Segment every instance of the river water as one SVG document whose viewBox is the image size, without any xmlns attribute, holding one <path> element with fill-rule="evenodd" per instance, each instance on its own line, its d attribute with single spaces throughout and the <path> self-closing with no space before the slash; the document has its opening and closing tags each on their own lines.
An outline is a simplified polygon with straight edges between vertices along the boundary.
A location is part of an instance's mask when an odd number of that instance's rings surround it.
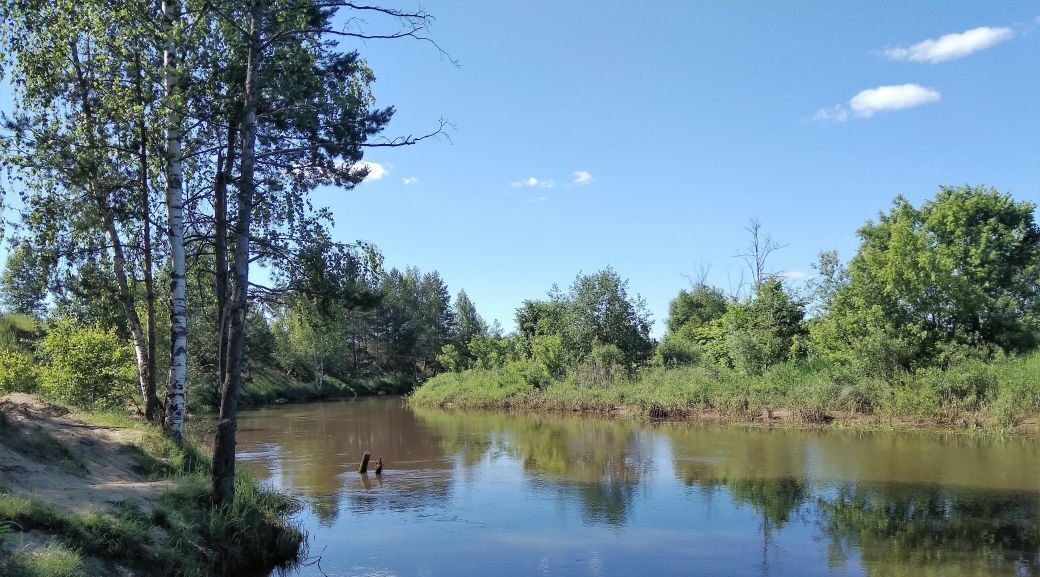
<svg viewBox="0 0 1040 577">
<path fill-rule="evenodd" d="M 321 561 L 297 570 L 306 576 L 669 576 L 674 575 L 765 576 L 863 575 L 880 576 L 1040 576 L 1040 442 L 1035 438 L 982 438 L 956 434 L 799 430 L 689 424 L 655 424 L 573 416 L 466 413 L 407 408 L 397 397 L 281 406 L 241 413 L 238 461 L 268 483 L 301 498 L 306 504 L 296 518 L 310 534 L 310 554 Z M 382 476 L 357 474 L 357 468 L 364 450 L 386 463 Z"/>
</svg>

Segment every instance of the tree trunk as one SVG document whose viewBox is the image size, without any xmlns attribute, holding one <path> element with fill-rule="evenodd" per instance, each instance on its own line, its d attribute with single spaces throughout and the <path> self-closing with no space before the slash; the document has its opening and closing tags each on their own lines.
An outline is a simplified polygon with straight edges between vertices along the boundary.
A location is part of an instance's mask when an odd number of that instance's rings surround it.
<svg viewBox="0 0 1040 577">
<path fill-rule="evenodd" d="M 165 38 L 164 57 L 164 97 L 169 118 L 167 129 L 167 166 L 166 199 L 168 211 L 168 233 L 171 261 L 170 309 L 170 367 L 167 394 L 165 424 L 166 434 L 178 444 L 184 439 L 185 393 L 187 361 L 186 270 L 185 264 L 182 173 L 182 132 L 183 116 L 180 112 L 178 67 L 176 47 L 174 41 L 174 27 L 180 16 L 179 0 L 163 0 L 162 7 Z"/>
<path fill-rule="evenodd" d="M 113 272 L 117 282 L 120 300 L 130 328 L 135 355 L 142 397 L 147 405 L 149 398 L 149 383 L 152 379 L 149 373 L 150 365 L 147 354 L 147 349 L 140 319 L 136 309 L 136 303 L 130 290 L 125 269 L 125 256 L 112 211 L 107 205 L 107 199 L 100 196 L 108 193 L 97 192 L 99 208 L 103 211 L 106 231 L 113 249 Z"/>
<path fill-rule="evenodd" d="M 109 202 L 109 190 L 99 190 L 92 182 L 90 189 L 101 213 L 106 233 L 112 246 L 113 254 L 113 273 L 116 278 L 120 300 L 128 321 L 134 347 L 140 387 L 146 405 L 148 400 L 148 383 L 151 379 L 148 373 L 149 365 L 146 346 L 134 296 L 130 290 L 125 270 L 125 257 L 114 214 Z M 91 151 L 98 151 L 100 138 L 89 96 L 90 91 L 79 56 L 77 45 L 72 41 L 70 54 L 76 75 L 77 85 L 81 98 L 81 109 L 88 132 Z"/>
<path fill-rule="evenodd" d="M 214 217 L 215 221 L 214 240 L 215 262 L 215 290 L 217 301 L 217 328 L 218 342 L 217 361 L 218 365 L 217 378 L 218 391 L 222 386 L 226 377 L 225 363 L 228 322 L 228 303 L 227 222 L 227 186 L 233 172 L 235 157 L 235 144 L 238 136 L 236 119 L 232 118 L 229 123 L 225 153 L 218 160 L 218 171 L 215 181 Z"/>
<path fill-rule="evenodd" d="M 262 0 L 253 0 L 250 9 L 250 39 L 248 47 L 242 121 L 241 167 L 237 195 L 237 220 L 235 224 L 235 243 L 230 297 L 228 304 L 228 335 L 225 370 L 226 376 L 222 389 L 218 423 L 215 431 L 212 482 L 213 499 L 217 505 L 230 504 L 234 499 L 235 447 L 237 423 L 237 394 L 241 384 L 241 377 L 248 297 L 249 250 L 252 206 L 255 192 L 254 171 L 256 132 L 257 82 L 260 54 L 260 29 L 264 16 L 265 7 Z"/>
<path fill-rule="evenodd" d="M 142 108 L 139 117 L 139 164 L 141 187 L 141 202 L 143 233 L 144 268 L 143 275 L 145 287 L 147 338 L 147 370 L 148 377 L 142 392 L 145 404 L 145 418 L 152 423 L 159 418 L 159 402 L 156 392 L 156 345 L 155 296 L 153 276 L 153 252 L 151 236 L 149 178 L 147 144 L 147 127 L 145 117 L 145 102 L 142 91 L 143 73 L 139 53 L 136 59 L 137 76 L 136 81 L 136 93 L 137 99 Z"/>
</svg>

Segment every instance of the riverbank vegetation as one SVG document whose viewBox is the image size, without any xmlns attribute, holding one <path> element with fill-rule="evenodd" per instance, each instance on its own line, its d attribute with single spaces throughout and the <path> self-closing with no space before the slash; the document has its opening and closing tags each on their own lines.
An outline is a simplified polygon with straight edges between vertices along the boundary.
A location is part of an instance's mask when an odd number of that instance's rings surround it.
<svg viewBox="0 0 1040 577">
<path fill-rule="evenodd" d="M 612 269 L 578 277 L 566 293 L 554 288 L 545 300 L 525 301 L 517 311 L 517 332 L 506 339 L 479 336 L 462 352 L 446 347 L 441 362 L 453 369 L 428 381 L 410 397 L 415 405 L 604 412 L 631 411 L 655 417 L 682 416 L 769 420 L 783 416 L 811 422 L 826 422 L 837 416 L 895 420 L 963 427 L 1034 425 L 1040 406 L 1040 238 L 1034 218 L 1035 205 L 985 187 L 942 188 L 934 198 L 915 207 L 903 198 L 858 231 L 861 242 L 857 253 L 844 265 L 833 250 L 820 253 L 815 277 L 799 291 L 782 274 L 769 272 L 767 259 L 778 247 L 755 222 L 748 227 L 751 242 L 744 253 L 752 281 L 747 292 L 729 295 L 699 279 L 672 300 L 664 340 L 655 344 L 649 336 L 649 317 L 640 298 L 628 294 L 627 283 Z"/>
<path fill-rule="evenodd" d="M 260 486 L 247 475 L 239 474 L 234 500 L 226 507 L 212 508 L 208 480 L 210 461 L 205 451 L 190 443 L 174 444 L 156 427 L 117 413 L 70 410 L 17 393 L 0 399 L 0 453 L 6 468 L 0 479 L 0 574 L 24 577 L 107 575 L 154 575 L 187 576 L 232 575 L 296 563 L 303 540 L 303 533 L 285 519 L 297 506 L 293 500 Z"/>
</svg>

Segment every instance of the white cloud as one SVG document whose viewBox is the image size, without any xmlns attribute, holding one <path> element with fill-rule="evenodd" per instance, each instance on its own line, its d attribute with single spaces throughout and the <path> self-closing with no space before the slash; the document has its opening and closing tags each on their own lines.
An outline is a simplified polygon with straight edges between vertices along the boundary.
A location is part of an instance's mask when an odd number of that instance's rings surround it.
<svg viewBox="0 0 1040 577">
<path fill-rule="evenodd" d="M 378 163 L 367 161 L 363 161 L 355 164 L 351 170 L 356 173 L 367 169 L 367 174 L 364 179 L 364 181 L 369 181 L 380 180 L 389 173 L 386 167 Z"/>
<path fill-rule="evenodd" d="M 826 108 L 822 108 L 816 111 L 812 118 L 813 121 L 820 122 L 845 122 L 848 118 L 848 111 L 843 105 L 837 104 L 832 107 Z"/>
<path fill-rule="evenodd" d="M 406 177 L 402 179 L 403 184 L 408 185 L 416 184 L 417 182 L 417 178 L 415 177 Z"/>
<path fill-rule="evenodd" d="M 938 91 L 915 84 L 905 84 L 901 85 L 882 86 L 861 91 L 854 96 L 845 104 L 837 104 L 833 106 L 817 110 L 812 117 L 812 121 L 823 122 L 844 122 L 848 119 L 850 110 L 855 115 L 859 117 L 868 118 L 879 112 L 906 109 L 934 102 L 941 100 L 941 95 Z"/>
<path fill-rule="evenodd" d="M 535 177 L 530 177 L 524 180 L 511 183 L 511 186 L 515 188 L 526 187 L 549 188 L 555 187 L 556 182 L 551 179 L 539 179 Z"/>
<path fill-rule="evenodd" d="M 1011 28 L 978 27 L 964 32 L 947 34 L 934 39 L 928 39 L 908 47 L 900 47 L 884 50 L 884 56 L 891 60 L 936 63 L 961 58 L 994 45 L 1005 40 L 1012 38 L 1014 34 Z"/>
<path fill-rule="evenodd" d="M 915 84 L 904 84 L 902 85 L 883 86 L 871 89 L 863 90 L 850 99 L 848 105 L 857 116 L 866 117 L 871 117 L 877 112 L 910 108 L 938 101 L 942 97 L 938 91 Z"/>
<path fill-rule="evenodd" d="M 794 280 L 805 280 L 813 277 L 811 275 L 801 271 L 787 271 L 780 274 L 784 279 Z"/>
<path fill-rule="evenodd" d="M 593 179 L 592 175 L 588 172 L 583 170 L 579 170 L 574 172 L 573 173 L 573 178 L 572 183 L 576 185 L 585 185 L 592 181 Z"/>
</svg>

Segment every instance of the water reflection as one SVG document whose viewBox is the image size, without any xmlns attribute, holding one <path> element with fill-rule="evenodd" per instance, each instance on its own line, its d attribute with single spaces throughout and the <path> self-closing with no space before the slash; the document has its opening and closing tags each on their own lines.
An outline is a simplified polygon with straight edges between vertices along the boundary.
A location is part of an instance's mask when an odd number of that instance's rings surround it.
<svg viewBox="0 0 1040 577">
<path fill-rule="evenodd" d="M 894 484 L 878 486 L 843 484 L 832 499 L 820 499 L 820 522 L 832 542 L 832 548 L 843 562 L 850 557 L 849 551 L 857 551 L 869 575 L 1036 575 L 1040 561 L 1040 500 L 1036 492 L 1011 491 L 985 495 L 974 491 Z"/>
<path fill-rule="evenodd" d="M 240 459 L 268 481 L 305 498 L 311 507 L 300 519 L 311 532 L 315 550 L 329 546 L 322 566 L 328 575 L 526 575 L 718 574 L 745 575 L 1040 575 L 1040 452 L 1034 439 L 989 439 L 950 435 L 778 430 L 719 426 L 651 425 L 591 418 L 409 410 L 396 398 L 356 402 L 290 406 L 243 413 Z M 388 469 L 382 477 L 357 475 L 357 463 L 364 450 L 384 459 Z"/>
</svg>

